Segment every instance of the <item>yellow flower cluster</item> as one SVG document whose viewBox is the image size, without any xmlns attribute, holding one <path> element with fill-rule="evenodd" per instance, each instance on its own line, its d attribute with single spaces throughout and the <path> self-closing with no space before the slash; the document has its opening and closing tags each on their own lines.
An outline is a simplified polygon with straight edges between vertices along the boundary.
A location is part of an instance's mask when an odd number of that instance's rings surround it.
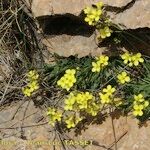
<svg viewBox="0 0 150 150">
<path fill-rule="evenodd" d="M 71 116 L 66 119 L 65 118 L 65 122 L 66 124 L 68 129 L 73 128 L 81 121 L 82 121 L 82 118 L 80 117 L 78 117 L 74 115 L 72 116 Z"/>
<path fill-rule="evenodd" d="M 86 112 L 92 116 L 96 116 L 98 113 L 98 111 L 99 113 L 102 107 L 101 103 L 97 102 L 97 103 L 93 101 L 94 102 L 90 102 L 86 110 Z"/>
<path fill-rule="evenodd" d="M 105 27 L 104 28 L 99 30 L 100 35 L 99 36 L 100 38 L 105 39 L 106 37 L 110 37 L 112 32 L 112 30 L 107 26 Z"/>
<path fill-rule="evenodd" d="M 67 110 L 76 110 L 87 109 L 88 105 L 88 102 L 93 99 L 93 95 L 88 92 L 81 92 L 79 93 L 75 93 L 77 94 L 72 93 L 71 92 L 66 100 L 65 98 L 65 104 L 64 109 Z"/>
<path fill-rule="evenodd" d="M 84 13 L 86 14 L 85 20 L 88 24 L 93 26 L 96 25 L 96 24 L 99 20 L 102 14 L 102 8 L 103 4 L 104 3 L 100 2 L 95 5 L 97 7 L 87 7 L 84 9 Z"/>
<path fill-rule="evenodd" d="M 30 97 L 34 91 L 35 91 L 40 88 L 39 87 L 38 81 L 39 75 L 35 70 L 32 70 L 28 72 L 27 75 L 27 80 L 29 81 L 27 85 L 27 86 L 22 88 L 22 91 L 24 95 Z"/>
<path fill-rule="evenodd" d="M 149 102 L 145 100 L 142 94 L 137 94 L 139 95 L 134 95 L 133 111 L 133 115 L 136 116 L 142 116 L 143 115 L 143 111 L 149 104 Z"/>
<path fill-rule="evenodd" d="M 76 81 L 75 75 L 76 71 L 75 69 L 67 69 L 65 72 L 64 76 L 62 77 L 61 78 L 61 79 L 57 81 L 57 85 L 64 89 L 66 89 L 68 92 L 72 86 L 73 86 Z"/>
<path fill-rule="evenodd" d="M 100 72 L 102 68 L 103 68 L 108 65 L 108 63 L 109 57 L 104 55 L 99 56 L 101 57 L 96 57 L 96 62 L 92 62 L 92 72 Z"/>
<path fill-rule="evenodd" d="M 48 115 L 50 120 L 49 119 L 49 124 L 53 126 L 55 125 L 56 121 L 60 122 L 62 117 L 62 112 L 59 111 L 54 108 L 48 108 L 47 115 Z"/>
<path fill-rule="evenodd" d="M 140 64 L 138 63 L 143 63 L 144 61 L 144 59 L 140 56 L 142 56 L 141 53 L 134 54 L 127 52 L 123 54 L 122 53 L 121 57 L 124 61 L 124 64 L 128 64 L 128 66 L 132 67 L 134 64 L 134 66 L 138 66 Z"/>
<path fill-rule="evenodd" d="M 99 93 L 101 102 L 103 104 L 110 104 L 112 101 L 113 93 L 117 90 L 115 88 L 110 85 L 107 86 L 107 87 L 102 90 L 103 91 Z"/>
<path fill-rule="evenodd" d="M 64 108 L 67 112 L 68 110 L 72 111 L 70 110 L 77 111 L 84 111 L 92 115 L 93 116 L 97 115 L 98 112 L 100 108 L 100 105 L 95 102 L 95 98 L 91 93 L 87 92 L 80 92 L 76 93 L 70 93 L 67 99 L 65 99 L 65 104 Z"/>
<path fill-rule="evenodd" d="M 124 71 L 122 72 L 117 76 L 118 80 L 119 83 L 122 84 L 127 83 L 125 82 L 130 82 L 130 76 L 128 76 L 128 74 Z"/>
</svg>

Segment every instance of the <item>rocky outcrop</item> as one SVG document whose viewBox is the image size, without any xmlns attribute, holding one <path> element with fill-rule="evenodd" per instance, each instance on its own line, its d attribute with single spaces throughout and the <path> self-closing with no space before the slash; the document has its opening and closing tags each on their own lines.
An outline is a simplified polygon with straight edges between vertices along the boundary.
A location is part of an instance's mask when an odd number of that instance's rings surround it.
<svg viewBox="0 0 150 150">
<path fill-rule="evenodd" d="M 103 51 L 103 49 L 100 49 L 95 42 L 94 37 L 94 35 L 89 36 L 91 37 L 86 37 L 79 35 L 75 36 L 69 35 L 62 34 L 64 35 L 52 37 L 48 37 L 43 39 L 43 43 L 47 46 L 49 51 L 53 53 L 57 53 L 58 55 L 68 57 L 72 55 L 74 55 L 73 56 L 77 54 L 80 57 L 82 57 L 90 54 L 95 55 L 101 55 Z"/>
<path fill-rule="evenodd" d="M 99 0 L 71 0 L 67 1 L 63 0 L 41 0 L 33 0 L 31 7 L 34 14 L 36 18 L 37 17 L 38 17 L 46 15 L 53 15 L 62 14 L 62 15 L 67 13 L 76 15 L 78 16 L 85 7 L 93 4 L 97 2 L 99 2 Z M 108 4 L 112 6 L 122 7 L 123 6 L 130 2 L 132 0 L 127 0 L 121 1 L 115 0 L 115 3 L 114 0 L 100 0 L 102 1 L 106 4 Z"/>
<path fill-rule="evenodd" d="M 148 0 L 136 0 L 134 4 L 129 8 L 128 8 L 122 12 L 119 12 L 121 13 L 115 15 L 113 19 L 114 22 L 118 24 L 118 23 L 121 24 L 125 25 L 128 28 L 132 29 L 148 27 L 150 28 L 150 1 Z"/>
<path fill-rule="evenodd" d="M 17 149 L 36 150 L 47 150 L 55 148 L 56 149 L 63 149 L 63 146 L 60 140 L 60 136 L 62 141 L 67 148 L 66 149 L 78 150 L 82 150 L 83 148 L 77 144 L 78 141 L 86 141 L 85 145 L 88 141 L 90 143 L 85 146 L 85 150 L 98 150 L 109 149 L 113 150 L 115 145 L 114 132 L 116 137 L 117 145 L 118 150 L 149 150 L 150 144 L 149 140 L 150 138 L 150 122 L 140 127 L 137 120 L 130 117 L 119 117 L 119 115 L 114 116 L 112 125 L 112 118 L 108 117 L 109 118 L 103 118 L 99 117 L 98 121 L 89 124 L 91 125 L 85 124 L 81 129 L 77 127 L 77 131 L 73 130 L 70 132 L 65 134 L 61 134 L 57 132 L 48 124 L 44 114 L 39 108 L 35 107 L 31 100 L 28 106 L 28 101 L 26 101 L 21 107 L 19 103 L 11 104 L 11 106 L 3 109 L 0 113 L 0 128 L 1 150 L 13 150 Z M 76 144 L 69 143 L 64 141 L 66 139 L 72 140 L 71 139 L 75 140 Z M 12 119 L 13 115 L 15 117 Z"/>
<path fill-rule="evenodd" d="M 50 53 L 56 53 L 62 56 L 68 57 L 68 56 L 77 54 L 80 57 L 82 57 L 90 54 L 95 55 L 99 55 L 103 53 L 106 48 L 100 48 L 97 46 L 95 33 L 93 32 L 89 34 L 87 28 L 88 25 L 82 24 L 81 26 L 76 24 L 78 21 L 78 24 L 84 20 L 80 15 L 83 9 L 88 6 L 100 1 L 98 0 L 68 0 L 70 1 L 64 0 L 33 0 L 32 3 L 29 3 L 29 0 L 26 0 L 32 11 L 35 17 L 37 17 L 44 32 L 44 37 L 42 41 L 46 46 Z M 149 28 L 150 28 L 150 0 L 100 0 L 106 5 L 106 9 L 111 18 L 114 23 L 119 24 L 125 29 Z M 85 32 L 81 34 L 79 33 L 84 27 L 86 28 Z M 68 32 L 72 27 L 75 32 Z M 148 54 L 147 50 L 143 53 Z M 73 23 L 66 24 L 71 21 Z M 138 40 L 138 44 L 142 45 Z M 65 18 L 68 17 L 68 19 Z M 49 32 L 46 31 L 49 30 Z M 139 37 L 142 38 L 144 37 Z M 149 50 L 149 45 L 148 48 Z"/>
<path fill-rule="evenodd" d="M 100 0 L 105 4 L 110 6 L 113 7 L 113 11 L 119 10 L 117 14 L 113 15 L 113 21 L 116 23 L 124 24 L 127 28 L 131 28 L 133 29 L 143 27 L 150 27 L 150 18 L 149 20 L 150 12 L 150 1 L 148 0 L 126 0 L 120 1 L 122 0 Z M 76 16 L 78 16 L 85 7 L 93 4 L 97 2 L 99 2 L 99 0 L 68 0 L 70 1 L 62 0 L 37 0 L 33 0 L 33 1 L 31 4 L 31 8 L 33 13 L 35 17 L 47 16 L 52 15 L 57 15 L 72 14 Z M 120 7 L 120 11 L 119 9 Z"/>
</svg>

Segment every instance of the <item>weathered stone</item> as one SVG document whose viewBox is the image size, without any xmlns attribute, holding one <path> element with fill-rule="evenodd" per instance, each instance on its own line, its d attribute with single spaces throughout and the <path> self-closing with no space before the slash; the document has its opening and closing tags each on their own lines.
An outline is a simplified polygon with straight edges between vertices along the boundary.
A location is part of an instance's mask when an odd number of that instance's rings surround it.
<svg viewBox="0 0 150 150">
<path fill-rule="evenodd" d="M 1 145 L 0 149 L 4 150 L 10 150 L 18 148 L 19 149 L 34 150 L 41 149 L 45 150 L 52 149 L 55 144 L 57 150 L 63 149 L 60 141 L 55 132 L 51 130 L 53 132 L 48 132 L 47 130 L 50 126 L 47 124 L 43 124 L 45 125 L 29 127 L 24 128 L 25 135 L 28 140 L 23 140 L 16 136 L 16 134 L 21 131 L 19 127 L 18 130 L 14 129 L 1 129 L 0 136 L 3 138 L 1 142 L 9 142 L 10 144 Z M 149 140 L 150 138 L 150 122 L 147 122 L 147 126 L 139 127 L 137 120 L 130 117 L 116 117 L 113 121 L 114 128 L 115 130 L 118 150 L 149 150 L 150 144 Z M 93 145 L 89 145 L 85 147 L 85 150 L 101 150 L 110 148 L 114 150 L 114 135 L 113 130 L 112 121 L 110 117 L 105 120 L 101 121 L 94 124 L 86 125 L 81 131 L 81 135 L 76 136 L 73 130 L 67 134 L 68 136 L 63 135 L 60 137 L 69 137 L 76 141 L 92 141 Z M 4 123 L 4 120 L 0 120 L 1 128 L 14 127 L 19 126 L 21 127 L 23 113 L 27 105 L 27 101 L 20 109 L 15 118 L 11 121 Z M 27 118 L 24 118 L 24 122 L 23 126 L 35 125 L 34 119 L 35 120 L 34 112 L 41 111 L 34 106 L 31 101 L 29 107 L 26 113 Z M 11 112 L 13 114 L 18 106 L 17 103 L 9 108 L 0 111 L 0 116 L 1 116 Z M 82 150 L 81 146 L 75 145 L 77 150 Z M 67 144 L 68 148 L 67 150 L 71 149 L 76 150 Z M 54 144 L 52 142 L 54 138 L 56 138 Z M 8 117 L 6 121 L 10 119 L 10 117 Z M 47 142 L 51 142 L 48 146 Z M 36 143 L 34 142 L 42 142 L 40 143 Z"/>
<path fill-rule="evenodd" d="M 77 33 L 80 27 L 75 25 L 76 21 L 80 22 L 82 19 L 78 17 L 81 13 L 81 12 L 85 7 L 100 1 L 98 0 L 68 0 L 70 1 L 62 0 L 42 0 L 44 1 L 38 0 L 33 0 L 31 7 L 34 16 L 40 19 L 44 19 L 39 23 L 44 31 L 44 33 L 46 38 L 41 39 L 47 48 L 50 53 L 56 53 L 62 56 L 67 57 L 71 55 L 77 55 L 81 57 L 91 54 L 94 56 L 99 55 L 106 51 L 106 48 L 98 48 L 96 41 L 96 37 L 94 33 L 87 36 L 86 33 L 82 34 Z M 150 27 L 150 1 L 148 0 L 111 0 L 101 0 L 106 4 L 112 7 L 111 11 L 108 9 L 110 17 L 114 23 L 124 25 L 125 29 L 134 29 L 141 28 Z M 68 26 L 65 24 L 71 20 L 67 19 L 59 22 L 58 23 L 58 19 L 68 17 L 72 20 L 77 20 Z M 76 34 L 68 34 L 66 30 L 70 30 L 69 26 L 75 30 Z M 49 58 L 46 53 L 45 62 L 49 62 Z M 48 34 L 45 30 L 50 28 L 51 29 Z M 61 29 L 66 32 L 58 33 Z M 142 51 L 147 54 L 147 50 Z M 55 27 L 58 28 L 55 33 Z M 44 18 L 49 15 L 48 19 Z M 54 17 L 55 18 L 59 17 L 55 21 Z M 55 23 L 51 23 L 53 20 Z M 62 25 L 64 28 L 62 29 Z M 29 2 L 28 3 L 30 6 Z"/>
<path fill-rule="evenodd" d="M 127 28 L 131 28 L 133 29 L 143 27 L 150 27 L 150 18 L 149 20 L 150 12 L 150 1 L 148 0 L 135 0 L 137 1 L 129 0 L 122 0 L 124 1 L 118 0 L 100 0 L 105 4 L 107 5 L 124 9 L 123 5 L 124 6 L 127 6 L 125 5 L 130 4 L 127 8 L 119 13 L 110 16 L 114 16 L 112 20 L 116 23 L 124 24 Z M 33 0 L 31 7 L 33 13 L 35 17 L 47 16 L 51 15 L 55 15 L 74 14 L 72 15 L 78 16 L 81 12 L 86 6 L 89 6 L 97 2 L 99 2 L 99 0 L 72 0 L 68 1 L 62 0 L 37 0 Z M 114 13 L 109 13 L 112 14 Z"/>
<path fill-rule="evenodd" d="M 73 36 L 64 34 L 64 35 L 57 36 L 49 38 L 45 38 L 44 37 L 43 42 L 47 47 L 50 52 L 60 54 L 58 55 L 67 57 L 73 55 L 78 55 L 78 57 L 82 57 L 90 54 L 95 55 L 101 55 L 104 50 L 99 48 L 95 42 L 94 34 L 89 37 L 87 37 L 79 35 Z"/>
<path fill-rule="evenodd" d="M 114 127 L 118 150 L 149 150 L 150 144 L 149 140 L 150 134 L 149 129 L 150 131 L 150 123 L 147 123 L 147 127 L 144 126 L 140 128 L 138 124 L 138 120 L 132 118 L 126 117 L 128 118 L 122 117 L 118 118 L 120 119 L 114 119 L 113 122 Z M 114 145 L 115 140 L 113 131 L 112 122 L 110 118 L 109 118 L 102 124 L 95 125 L 95 124 L 89 126 L 85 126 L 88 127 L 80 133 L 82 134 L 77 136 L 73 136 L 73 133 L 69 133 L 72 135 L 73 139 L 78 140 L 83 139 L 87 141 L 92 141 L 93 145 L 90 145 L 85 148 L 87 150 L 92 150 L 90 149 L 98 150 L 109 149 L 114 149 L 115 143 Z"/>
<path fill-rule="evenodd" d="M 113 21 L 114 22 L 117 24 L 119 23 L 124 25 L 128 28 L 132 29 L 139 28 L 149 27 L 150 29 L 150 1 L 148 0 L 139 0 L 135 1 L 135 2 L 131 8 L 127 9 L 121 13 L 118 14 L 114 16 Z"/>
<path fill-rule="evenodd" d="M 49 15 L 64 14 L 68 13 L 70 14 L 79 15 L 83 9 L 87 6 L 88 6 L 97 2 L 99 2 L 99 0 L 68 0 L 70 1 L 62 0 L 41 0 L 33 0 L 31 7 L 33 12 L 36 18 L 37 17 Z M 100 0 L 103 2 L 112 6 L 122 7 L 123 6 L 130 2 L 132 0 L 122 0 L 124 1 L 119 0 L 115 0 L 115 3 L 114 0 Z"/>
<path fill-rule="evenodd" d="M 34 0 L 31 5 L 31 7 L 32 11 L 36 18 L 37 17 L 42 16 L 51 15 L 53 10 L 51 5 L 51 1 L 49 0 L 41 0 L 43 1 L 38 0 Z"/>
</svg>

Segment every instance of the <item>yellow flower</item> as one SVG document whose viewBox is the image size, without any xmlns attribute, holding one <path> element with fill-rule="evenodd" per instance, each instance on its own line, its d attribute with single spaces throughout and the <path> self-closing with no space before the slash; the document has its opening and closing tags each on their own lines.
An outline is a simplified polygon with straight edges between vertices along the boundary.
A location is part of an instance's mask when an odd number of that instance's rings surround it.
<svg viewBox="0 0 150 150">
<path fill-rule="evenodd" d="M 39 85 L 37 79 L 38 81 L 39 75 L 35 70 L 32 70 L 27 73 L 27 78 L 29 82 L 26 87 L 22 89 L 23 94 L 26 96 L 31 96 L 32 95 L 32 91 L 33 92 L 38 89 L 39 89 Z"/>
<path fill-rule="evenodd" d="M 88 109 L 87 107 L 86 112 L 92 115 L 92 116 L 96 116 L 100 110 L 101 108 L 101 106 L 100 105 L 95 103 L 96 102 L 92 102 L 88 105 Z"/>
<path fill-rule="evenodd" d="M 96 22 L 98 22 L 100 18 L 101 13 L 102 15 L 102 10 L 94 9 L 93 9 L 91 13 L 93 14 L 93 17 Z"/>
<path fill-rule="evenodd" d="M 95 98 L 94 97 L 91 93 L 87 92 L 78 92 L 80 93 L 76 93 L 75 95 L 72 93 L 70 93 L 68 98 L 64 100 L 66 101 L 64 102 L 65 104 L 64 109 L 67 110 L 75 110 L 73 111 L 84 109 L 84 110 L 87 109 L 88 106 L 90 101 L 91 101 Z"/>
<path fill-rule="evenodd" d="M 148 108 L 149 102 L 150 101 L 145 101 L 144 97 L 141 93 L 137 95 L 134 95 L 133 110 L 134 108 L 133 114 L 136 116 L 142 116 L 143 115 L 143 111 L 147 106 Z"/>
<path fill-rule="evenodd" d="M 65 72 L 66 74 L 72 76 L 70 75 L 75 75 L 76 71 L 75 69 L 67 69 Z"/>
<path fill-rule="evenodd" d="M 64 87 L 65 85 L 66 79 L 67 78 L 63 77 L 61 79 L 57 81 L 57 85 Z"/>
<path fill-rule="evenodd" d="M 84 92 L 86 93 L 81 93 L 77 94 L 77 97 L 76 98 L 79 109 L 87 109 L 88 105 L 88 101 L 93 99 L 93 95 L 88 92 Z"/>
<path fill-rule="evenodd" d="M 103 39 L 107 38 L 105 37 L 110 37 L 112 32 L 112 31 L 109 27 L 105 27 L 102 29 L 100 29 L 99 33 L 100 31 L 100 37 Z"/>
<path fill-rule="evenodd" d="M 106 93 L 107 94 L 99 93 L 101 102 L 103 104 L 107 103 L 105 104 L 107 104 L 111 102 L 111 100 L 108 94 Z"/>
<path fill-rule="evenodd" d="M 100 72 L 102 68 L 108 65 L 108 63 L 109 57 L 104 55 L 102 55 L 100 56 L 95 58 L 96 62 L 92 62 L 92 72 Z"/>
<path fill-rule="evenodd" d="M 86 7 L 84 10 L 85 15 L 86 14 L 89 14 L 91 12 L 91 8 L 90 7 Z"/>
<path fill-rule="evenodd" d="M 65 100 L 65 104 L 64 109 L 67 110 L 73 110 L 73 106 L 76 100 L 75 97 L 70 97 L 72 98 L 69 98 Z"/>
<path fill-rule="evenodd" d="M 72 83 L 71 85 L 70 84 L 71 88 L 73 86 L 72 84 L 73 84 L 76 82 L 76 79 L 74 75 L 67 75 L 67 77 L 66 78 L 69 83 Z"/>
<path fill-rule="evenodd" d="M 143 102 L 145 100 L 142 94 L 137 94 L 139 95 L 134 95 L 134 100 L 138 102 Z"/>
<path fill-rule="evenodd" d="M 133 114 L 136 116 L 142 116 L 143 115 L 143 111 L 142 111 L 144 107 L 142 106 L 144 105 L 134 105 L 133 108 L 134 109 Z"/>
<path fill-rule="evenodd" d="M 27 75 L 29 77 L 33 77 L 36 73 L 36 71 L 34 70 L 32 70 L 28 72 Z"/>
<path fill-rule="evenodd" d="M 86 14 L 85 20 L 88 24 L 94 26 L 92 25 L 96 25 L 96 24 L 99 20 L 102 13 L 102 10 L 97 8 L 92 7 L 90 8 L 91 7 L 87 7 L 84 9 L 84 13 Z M 101 4 L 97 5 L 100 6 L 100 5 Z"/>
<path fill-rule="evenodd" d="M 93 65 L 92 72 L 100 72 L 101 68 L 100 64 L 96 62 L 92 62 L 92 67 Z"/>
<path fill-rule="evenodd" d="M 35 91 L 35 90 L 39 89 L 39 85 L 37 81 L 33 81 L 29 83 L 28 86 L 30 88 L 31 92 Z"/>
<path fill-rule="evenodd" d="M 62 112 L 59 111 L 54 108 L 48 108 L 47 113 L 47 114 L 49 117 L 49 124 L 53 126 L 55 125 L 56 121 L 60 122 L 62 117 Z"/>
<path fill-rule="evenodd" d="M 104 2 L 100 2 L 96 3 L 97 8 L 100 9 L 102 8 L 104 4 L 102 3 Z"/>
<path fill-rule="evenodd" d="M 121 73 L 117 76 L 119 83 L 124 84 L 126 82 L 130 82 L 130 78 L 124 70 L 122 73 Z"/>
<path fill-rule="evenodd" d="M 79 93 L 76 95 L 76 99 L 77 103 L 81 103 L 79 102 L 84 101 L 83 93 Z"/>
<path fill-rule="evenodd" d="M 68 129 L 73 128 L 76 126 L 74 119 L 74 116 L 72 116 L 67 119 L 65 121 L 66 124 Z"/>
<path fill-rule="evenodd" d="M 125 53 L 121 55 L 121 57 L 124 61 L 124 64 L 126 64 L 130 62 L 131 62 L 131 57 L 132 58 L 131 54 L 128 53 L 130 52 L 125 52 Z M 130 66 L 134 65 L 131 63 Z"/>
<path fill-rule="evenodd" d="M 132 60 L 134 65 L 137 66 L 140 64 L 138 63 L 143 63 L 144 61 L 144 59 L 140 56 L 142 56 L 141 53 L 138 53 L 132 56 Z"/>
<path fill-rule="evenodd" d="M 56 109 L 54 108 L 48 108 L 47 113 L 47 115 L 55 115 L 56 111 Z"/>
<path fill-rule="evenodd" d="M 64 89 L 66 89 L 68 92 L 72 86 L 73 86 L 76 81 L 75 75 L 76 71 L 75 69 L 67 69 L 65 72 L 64 76 L 62 77 L 61 78 L 61 79 L 57 81 L 57 85 Z"/>
<path fill-rule="evenodd" d="M 55 122 L 52 120 L 51 119 L 48 123 L 52 126 L 55 126 Z"/>
<path fill-rule="evenodd" d="M 22 91 L 24 95 L 30 97 L 32 93 L 31 89 L 28 87 L 24 87 L 26 88 L 22 88 Z"/>
<path fill-rule="evenodd" d="M 138 63 L 143 63 L 144 61 L 145 60 L 141 57 L 141 53 L 133 54 L 135 55 L 128 53 L 130 52 L 128 52 L 124 53 L 122 56 L 121 54 L 121 58 L 124 60 L 124 64 L 128 64 L 131 68 L 134 64 L 134 66 L 138 66 L 140 64 Z"/>
<path fill-rule="evenodd" d="M 94 26 L 96 24 L 93 23 L 93 19 L 89 17 L 85 17 L 84 21 L 85 20 L 86 23 L 87 21 L 89 25 Z"/>
<path fill-rule="evenodd" d="M 27 78 L 28 76 L 29 80 L 37 80 L 39 78 L 39 74 L 34 70 L 29 71 L 27 74 Z"/>
<path fill-rule="evenodd" d="M 54 121 L 58 120 L 56 121 L 60 122 L 62 117 L 62 112 L 57 111 L 53 117 Z"/>
<path fill-rule="evenodd" d="M 81 102 L 83 103 L 78 103 L 78 106 L 80 110 L 85 109 L 87 109 L 88 105 L 88 102 L 86 101 Z"/>
<path fill-rule="evenodd" d="M 91 93 L 87 92 L 85 92 L 85 98 L 88 99 L 88 100 L 93 98 L 93 95 Z"/>
<path fill-rule="evenodd" d="M 149 101 L 144 101 L 144 105 L 143 103 L 144 108 L 145 108 L 149 106 Z"/>
<path fill-rule="evenodd" d="M 73 128 L 82 120 L 82 118 L 74 116 L 70 116 L 72 117 L 67 118 L 65 121 L 66 124 L 68 129 Z"/>
<path fill-rule="evenodd" d="M 116 91 L 116 89 L 110 85 L 107 86 L 107 87 L 103 89 L 103 92 L 110 96 L 111 95 Z"/>
<path fill-rule="evenodd" d="M 104 55 L 102 55 L 98 58 L 97 59 L 99 64 L 103 67 L 108 65 L 108 63 L 109 57 Z"/>
</svg>

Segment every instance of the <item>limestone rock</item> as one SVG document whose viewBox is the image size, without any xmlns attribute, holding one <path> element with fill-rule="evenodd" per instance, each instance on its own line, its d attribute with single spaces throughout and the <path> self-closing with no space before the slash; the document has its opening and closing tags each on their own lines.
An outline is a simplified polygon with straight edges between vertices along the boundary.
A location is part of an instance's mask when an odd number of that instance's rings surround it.
<svg viewBox="0 0 150 150">
<path fill-rule="evenodd" d="M 114 22 L 118 24 L 119 23 L 123 24 L 124 25 L 128 28 L 132 29 L 139 28 L 149 27 L 150 29 L 150 1 L 148 0 L 137 0 L 133 5 L 131 8 L 127 9 L 121 13 L 117 14 L 113 19 Z"/>
<path fill-rule="evenodd" d="M 78 57 L 82 57 L 90 54 L 94 55 L 98 55 L 102 54 L 103 50 L 104 49 L 100 49 L 96 44 L 94 39 L 94 35 L 89 36 L 91 37 L 86 37 L 79 35 L 75 36 L 67 35 L 64 34 L 64 35 L 52 37 L 45 38 L 43 39 L 43 43 L 47 46 L 48 50 L 53 53 L 57 53 L 58 55 L 67 57 L 73 55 L 78 55 Z"/>
<path fill-rule="evenodd" d="M 35 150 L 40 149 L 45 149 L 45 150 L 54 148 L 52 143 L 55 138 L 55 143 L 56 149 L 63 149 L 60 139 L 56 136 L 56 132 L 51 128 L 49 124 L 46 123 L 46 117 L 43 122 L 42 120 L 37 124 L 35 118 L 39 117 L 42 113 L 40 109 L 35 107 L 32 100 L 29 105 L 22 125 L 22 121 L 24 114 L 25 109 L 27 108 L 28 102 L 24 103 L 17 113 L 14 119 L 10 120 L 12 116 L 16 111 L 20 103 L 16 103 L 7 108 L 1 110 L 0 115 L 0 127 L 1 129 L 0 134 L 0 138 L 2 138 L 1 145 L 1 149 L 10 150 L 18 148 L 19 149 Z M 150 122 L 147 122 L 147 126 L 139 126 L 137 120 L 130 117 L 120 117 L 117 114 L 113 120 L 113 123 L 116 135 L 117 144 L 118 150 L 149 150 L 150 144 L 149 140 L 150 138 Z M 81 132 L 75 132 L 72 130 L 68 133 L 62 135 L 61 137 L 68 138 L 72 139 L 76 141 L 90 141 L 89 145 L 85 146 L 85 150 L 92 150 L 90 149 L 97 150 L 110 149 L 114 149 L 114 136 L 112 124 L 112 121 L 110 117 L 103 119 L 99 118 L 99 121 L 96 122 L 89 125 L 87 124 L 82 128 Z M 73 145 L 74 147 L 68 145 L 64 145 L 69 147 L 67 150 L 71 149 L 76 150 L 82 150 L 81 146 L 77 145 Z M 22 140 L 20 135 L 22 130 L 26 139 Z M 3 145 L 2 146 L 2 142 L 8 142 L 11 144 Z M 27 126 L 21 130 L 20 126 Z M 17 127 L 19 128 L 9 129 L 9 127 Z M 37 125 L 41 123 L 45 124 Z M 41 144 L 38 142 L 42 142 Z M 46 143 L 49 142 L 50 144 Z M 75 134 L 78 133 L 78 135 Z M 34 127 L 29 127 L 32 126 Z"/>
<path fill-rule="evenodd" d="M 36 18 L 37 17 L 48 15 L 64 14 L 68 13 L 70 14 L 79 15 L 84 8 L 89 5 L 93 4 L 97 2 L 99 2 L 99 0 L 68 0 L 70 1 L 64 0 L 41 0 L 33 0 L 31 7 L 33 12 Z M 122 7 L 123 6 L 130 2 L 132 0 L 115 0 L 115 3 L 114 0 L 100 0 L 103 2 L 112 6 Z"/>
<path fill-rule="evenodd" d="M 80 18 L 79 16 L 84 8 L 93 4 L 100 1 L 98 0 L 68 0 L 70 1 L 64 0 L 33 0 L 31 4 L 27 3 L 32 6 L 30 7 L 35 17 L 39 19 L 44 19 L 39 23 L 44 31 L 45 36 L 42 40 L 44 44 L 48 49 L 50 53 L 56 53 L 62 56 L 67 57 L 71 55 L 77 55 L 81 57 L 91 54 L 95 56 L 95 55 L 99 55 L 103 53 L 106 48 L 98 48 L 95 38 L 97 37 L 94 34 L 94 33 L 87 36 L 86 34 L 78 34 L 78 30 L 83 27 L 75 25 L 76 21 L 68 25 L 67 26 L 67 22 L 75 19 L 82 22 L 84 18 Z M 104 4 L 109 5 L 112 9 L 108 12 L 113 22 L 117 24 L 121 24 L 125 26 L 125 29 L 150 28 L 150 0 L 101 0 Z M 65 30 L 70 30 L 70 28 L 74 28 L 75 34 L 70 34 Z M 57 28 L 59 30 L 66 31 L 59 34 L 58 32 L 52 32 Z M 52 28 L 49 33 L 46 33 L 45 30 L 50 29 L 48 28 Z M 60 17 L 64 18 L 64 21 L 58 21 Z M 65 20 L 65 16 L 66 17 L 70 16 L 70 20 Z M 50 23 L 53 19 L 55 23 Z M 54 18 L 59 18 L 55 20 Z M 64 28 L 62 29 L 62 25 Z M 48 19 L 45 18 L 48 17 Z"/>
<path fill-rule="evenodd" d="M 114 119 L 113 123 L 115 131 L 116 136 L 117 146 L 118 150 L 149 150 L 150 144 L 149 140 L 150 134 L 149 129 L 150 131 L 150 123 L 147 123 L 147 126 L 139 127 L 138 122 L 138 120 L 128 117 L 127 118 L 123 117 L 121 117 L 117 119 Z M 72 136 L 74 140 L 75 139 L 78 140 L 83 139 L 87 141 L 93 141 L 92 144 L 89 145 L 84 149 L 89 150 L 93 149 L 96 150 L 111 149 L 113 150 L 114 148 L 114 142 L 115 142 L 111 118 L 107 118 L 106 121 L 101 124 L 96 125 L 96 124 L 91 125 L 81 132 L 83 134 L 76 136 Z"/>
<path fill-rule="evenodd" d="M 138 124 L 138 120 L 129 118 L 127 119 L 128 125 L 128 133 L 121 139 L 123 140 L 120 140 L 118 147 L 119 147 L 118 150 L 149 150 L 150 145 L 149 138 L 150 134 L 149 129 L 150 131 L 150 124 L 149 122 L 145 123 L 145 125 L 143 126 L 139 126 Z"/>
<path fill-rule="evenodd" d="M 148 0 L 135 0 L 137 1 L 131 0 L 100 0 L 105 3 L 104 4 L 114 7 L 121 8 L 123 9 L 123 7 L 128 5 L 128 7 L 123 11 L 122 12 L 111 16 L 115 16 L 113 18 L 113 22 L 123 24 L 128 28 L 133 28 L 131 29 L 146 27 L 150 27 L 150 18 L 149 20 L 150 14 L 150 1 Z M 35 17 L 40 17 L 44 16 L 57 15 L 72 14 L 76 16 L 78 16 L 81 12 L 86 6 L 89 6 L 97 2 L 99 2 L 99 0 L 68 0 L 70 1 L 62 0 L 37 0 L 33 0 L 33 1 L 31 4 L 31 8 L 33 13 Z M 30 5 L 28 1 L 29 0 L 26 0 L 28 3 Z M 113 15 L 112 11 L 110 14 L 112 13 Z"/>
</svg>

